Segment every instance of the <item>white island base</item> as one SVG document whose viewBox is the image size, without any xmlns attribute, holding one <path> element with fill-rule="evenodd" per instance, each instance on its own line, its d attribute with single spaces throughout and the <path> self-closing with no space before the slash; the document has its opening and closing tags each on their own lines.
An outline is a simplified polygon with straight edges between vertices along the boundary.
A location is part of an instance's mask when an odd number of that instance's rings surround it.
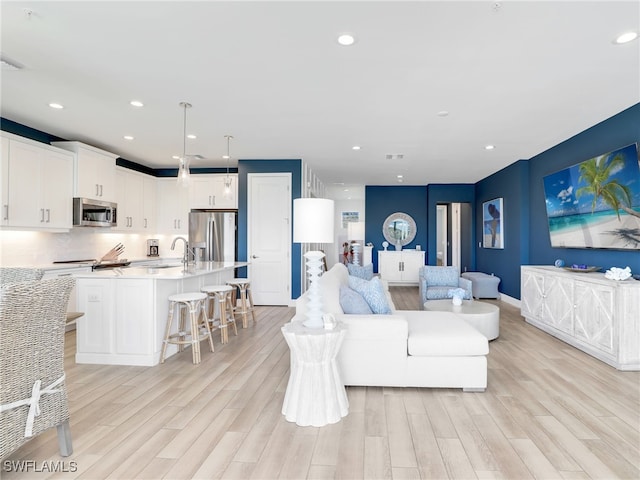
<svg viewBox="0 0 640 480">
<path fill-rule="evenodd" d="M 203 285 L 223 284 L 235 276 L 235 269 L 248 265 L 243 263 L 204 262 L 184 273 L 182 267 L 161 268 L 139 267 L 76 274 L 78 305 L 85 315 L 77 320 L 76 336 L 77 350 L 75 363 L 116 365 L 153 366 L 159 363 L 169 306 L 168 297 L 174 294 L 188 292 L 199 292 Z M 168 345 L 167 358 L 178 352 L 177 345 Z"/>
</svg>

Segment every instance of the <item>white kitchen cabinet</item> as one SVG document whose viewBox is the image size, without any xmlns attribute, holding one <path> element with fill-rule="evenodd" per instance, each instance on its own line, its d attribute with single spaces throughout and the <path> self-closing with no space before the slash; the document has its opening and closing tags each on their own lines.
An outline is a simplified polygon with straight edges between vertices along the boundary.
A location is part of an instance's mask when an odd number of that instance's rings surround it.
<svg viewBox="0 0 640 480">
<path fill-rule="evenodd" d="M 84 312 L 84 316 L 77 319 L 76 326 L 76 336 L 77 348 L 76 361 L 82 364 L 82 356 L 87 353 L 96 354 L 109 354 L 113 349 L 113 341 L 112 322 L 115 306 L 113 299 L 115 286 L 113 282 L 97 278 L 86 280 L 78 281 L 77 288 L 78 307 L 80 311 Z"/>
<path fill-rule="evenodd" d="M 0 205 L 1 209 L 0 216 L 0 226 L 4 226 L 8 224 L 8 206 L 9 202 L 8 191 L 8 183 L 9 179 L 8 175 L 9 171 L 9 139 L 2 136 L 0 139 Z"/>
<path fill-rule="evenodd" d="M 133 233 L 155 233 L 156 195 L 155 179 L 147 175 L 121 167 L 116 167 L 116 173 L 118 194 L 117 199 L 118 209 L 116 230 Z"/>
<path fill-rule="evenodd" d="M 191 175 L 190 196 L 190 208 L 199 209 L 236 209 L 238 204 L 237 190 L 238 174 L 229 174 L 230 187 L 227 193 L 225 186 L 226 174 L 207 174 L 203 175 Z"/>
<path fill-rule="evenodd" d="M 407 250 L 397 251 L 378 251 L 378 271 L 382 279 L 394 284 L 418 284 L 419 280 L 419 270 L 425 263 L 425 251 Z"/>
<path fill-rule="evenodd" d="M 521 313 L 527 322 L 605 362 L 621 370 L 640 370 L 640 282 L 633 280 L 618 282 L 606 279 L 603 273 L 576 273 L 554 267 L 536 266 L 521 266 Z"/>
<path fill-rule="evenodd" d="M 61 269 L 45 270 L 43 277 L 45 279 L 64 277 L 72 276 L 78 273 L 86 273 L 91 272 L 91 267 L 87 266 L 88 267 L 76 267 Z M 75 285 L 71 290 L 67 308 L 67 313 L 72 313 L 81 312 L 78 305 L 77 289 Z M 69 319 L 68 316 L 66 327 L 67 331 L 75 329 L 76 319 Z"/>
<path fill-rule="evenodd" d="M 69 142 L 52 142 L 52 145 L 71 151 L 75 153 L 74 174 L 74 196 L 113 202 L 117 202 L 117 197 L 115 160 L 118 156 L 109 152 L 75 141 Z"/>
<path fill-rule="evenodd" d="M 143 175 L 143 195 L 142 218 L 142 232 L 154 234 L 156 231 L 157 220 L 156 195 L 156 179 L 148 175 Z"/>
<path fill-rule="evenodd" d="M 157 231 L 162 234 L 188 234 L 189 193 L 189 189 L 177 184 L 177 178 L 157 179 Z"/>
<path fill-rule="evenodd" d="M 72 228 L 72 202 L 73 154 L 48 145 L 11 135 L 3 139 L 2 152 L 2 226 L 42 230 L 67 230 Z"/>
</svg>

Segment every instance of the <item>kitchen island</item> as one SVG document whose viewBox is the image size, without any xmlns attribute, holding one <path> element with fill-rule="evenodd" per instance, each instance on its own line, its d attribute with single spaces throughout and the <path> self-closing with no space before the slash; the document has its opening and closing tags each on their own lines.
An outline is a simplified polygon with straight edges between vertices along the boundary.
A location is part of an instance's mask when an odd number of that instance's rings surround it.
<svg viewBox="0 0 640 480">
<path fill-rule="evenodd" d="M 78 319 L 76 327 L 77 344 L 76 363 L 144 366 L 153 366 L 159 363 L 168 311 L 168 297 L 174 294 L 188 292 L 199 292 L 203 285 L 222 284 L 234 277 L 236 269 L 247 266 L 248 262 L 202 262 L 195 266 L 190 265 L 185 272 L 181 264 L 174 264 L 151 266 L 137 266 L 74 274 L 77 281 L 77 303 L 84 316 Z M 178 352 L 176 345 L 169 345 L 166 356 L 170 356 Z"/>
</svg>

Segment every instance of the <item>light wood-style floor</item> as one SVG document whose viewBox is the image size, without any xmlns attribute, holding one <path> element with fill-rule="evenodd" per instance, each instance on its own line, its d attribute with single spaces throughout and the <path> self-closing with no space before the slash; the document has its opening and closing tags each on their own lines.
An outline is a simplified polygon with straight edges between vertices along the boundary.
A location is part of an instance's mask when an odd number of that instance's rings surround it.
<svg viewBox="0 0 640 480">
<path fill-rule="evenodd" d="M 222 347 L 217 337 L 213 355 L 202 343 L 202 363 L 194 367 L 188 350 L 153 368 L 76 365 L 73 359 L 75 336 L 67 333 L 67 366 L 74 454 L 65 460 L 68 473 L 9 473 L 2 462 L 2 479 L 18 478 L 147 479 L 215 478 L 368 479 L 468 478 L 541 479 L 640 479 L 640 373 L 618 371 L 526 324 L 515 307 L 497 301 L 501 308 L 501 336 L 490 344 L 488 387 L 485 393 L 465 393 L 450 389 L 348 388 L 350 412 L 340 423 L 320 428 L 299 427 L 286 421 L 280 412 L 289 372 L 289 352 L 279 328 L 294 315 L 290 307 L 258 307 L 259 324 L 230 337 L 230 342 Z M 34 460 L 38 465 L 59 460 L 55 429 L 36 438 L 14 453 L 8 460 Z M 392 290 L 398 309 L 418 308 L 417 288 L 395 286 Z"/>
</svg>

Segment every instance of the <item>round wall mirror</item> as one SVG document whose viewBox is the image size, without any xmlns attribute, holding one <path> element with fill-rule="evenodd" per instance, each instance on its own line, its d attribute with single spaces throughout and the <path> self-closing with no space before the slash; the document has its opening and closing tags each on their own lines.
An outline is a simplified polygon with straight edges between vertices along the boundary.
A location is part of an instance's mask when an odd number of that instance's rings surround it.
<svg viewBox="0 0 640 480">
<path fill-rule="evenodd" d="M 416 235 L 416 224 L 413 218 L 409 215 L 400 212 L 396 212 L 388 216 L 384 222 L 383 227 L 383 237 L 391 244 L 404 246 L 412 242 Z"/>
</svg>

